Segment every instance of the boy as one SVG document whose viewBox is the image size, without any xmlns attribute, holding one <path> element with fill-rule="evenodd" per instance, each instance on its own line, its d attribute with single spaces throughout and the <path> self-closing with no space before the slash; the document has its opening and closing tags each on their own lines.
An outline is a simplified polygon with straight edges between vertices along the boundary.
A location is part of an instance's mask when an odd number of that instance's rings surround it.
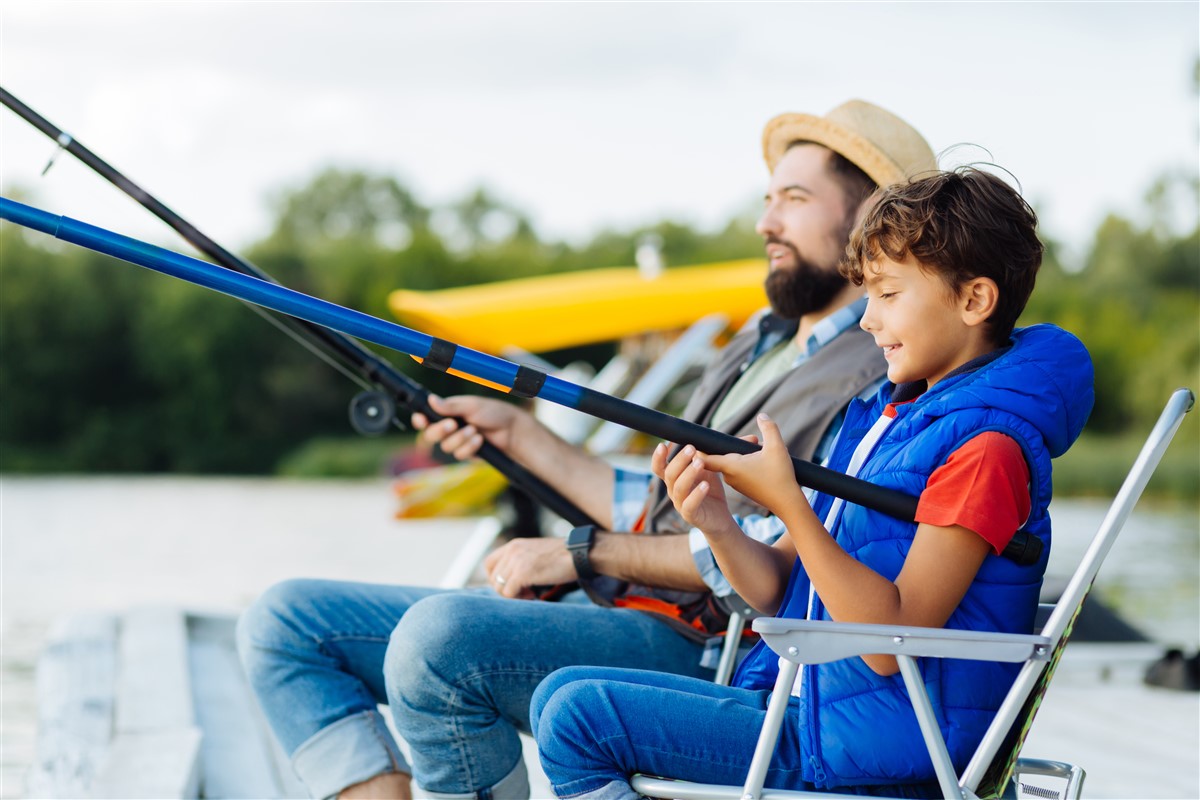
<svg viewBox="0 0 1200 800">
<path fill-rule="evenodd" d="M 1033 209 L 1001 179 L 979 170 L 964 168 L 883 190 L 851 239 L 843 274 L 867 290 L 868 304 L 861 325 L 884 351 L 889 378 L 873 405 L 852 403 L 829 466 L 920 497 L 915 524 L 817 493 L 811 504 L 793 478 L 789 456 L 773 422 L 760 415 L 763 449 L 750 455 L 707 456 L 685 449 L 669 462 L 661 445 L 652 463 L 684 519 L 702 530 L 727 578 L 742 597 L 764 613 L 840 621 L 1012 632 L 1031 631 L 1046 559 L 1021 567 L 998 556 L 1019 527 L 1049 543 L 1050 462 L 1074 442 L 1090 411 L 1093 398 L 1091 361 L 1078 339 L 1050 325 L 1012 330 L 1033 288 L 1042 253 Z M 541 683 L 530 712 L 545 771 L 559 796 L 634 798 L 627 776 L 638 771 L 711 783 L 740 783 L 747 769 L 778 665 L 761 643 L 741 665 L 731 687 L 633 671 L 580 668 L 560 670 Z M 873 787 L 916 797 L 939 792 L 894 658 L 876 655 L 802 668 L 770 772 L 767 787 L 869 792 Z M 1017 673 L 1014 665 L 928 659 L 919 664 L 956 768 L 964 767 Z M 725 504 L 723 482 L 770 509 L 788 533 L 770 547 L 744 536 Z"/>
</svg>

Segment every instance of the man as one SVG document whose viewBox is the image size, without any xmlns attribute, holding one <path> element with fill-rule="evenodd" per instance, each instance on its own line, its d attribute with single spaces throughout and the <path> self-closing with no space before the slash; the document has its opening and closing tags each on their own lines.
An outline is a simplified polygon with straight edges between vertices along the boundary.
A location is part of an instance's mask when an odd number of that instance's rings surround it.
<svg viewBox="0 0 1200 800">
<path fill-rule="evenodd" d="M 259 699 L 295 769 L 314 796 L 411 797 L 409 771 L 375 706 L 385 701 L 413 756 L 412 772 L 429 796 L 523 798 L 530 792 L 517 732 L 528 729 L 529 699 L 540 680 L 557 668 L 574 665 L 633 667 L 712 679 L 704 646 L 728 621 L 719 597 L 730 592 L 698 532 L 690 533 L 658 485 L 646 500 L 653 478 L 618 470 L 562 441 L 521 410 L 498 400 L 462 397 L 433 401 L 435 411 L 466 422 L 413 420 L 429 440 L 461 458 L 472 455 L 486 437 L 604 525 L 607 530 L 576 529 L 568 539 L 516 539 L 496 550 L 484 561 L 492 589 L 461 591 L 299 580 L 272 586 L 239 623 L 239 651 Z M 793 455 L 818 459 L 828 448 L 848 400 L 877 386 L 886 369 L 877 347 L 858 327 L 864 304 L 861 291 L 838 276 L 837 267 L 859 210 L 877 185 L 887 185 L 936 168 L 935 157 L 922 137 L 902 120 L 871 104 L 852 100 L 822 117 L 787 113 L 768 122 L 762 139 L 771 178 L 758 230 L 764 238 L 770 268 L 765 287 L 773 310 L 748 324 L 709 367 L 683 416 L 737 435 L 756 431 L 754 415 L 763 410 L 779 423 Z M 590 598 L 574 595 L 558 603 L 532 601 L 532 587 L 564 583 L 582 577 Z M 744 498 L 730 497 L 736 514 L 761 511 Z"/>
</svg>

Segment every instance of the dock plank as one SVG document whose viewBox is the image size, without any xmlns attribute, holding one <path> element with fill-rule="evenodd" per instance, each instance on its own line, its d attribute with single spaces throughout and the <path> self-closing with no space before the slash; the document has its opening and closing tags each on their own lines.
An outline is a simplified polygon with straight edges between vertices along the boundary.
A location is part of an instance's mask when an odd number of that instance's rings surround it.
<svg viewBox="0 0 1200 800">
<path fill-rule="evenodd" d="M 87 796 L 94 798 L 110 798 L 114 800 L 150 798 L 200 798 L 200 762 L 199 755 L 202 733 L 195 725 L 162 729 L 119 733 L 112 741 L 107 759 L 93 783 Z"/>
<path fill-rule="evenodd" d="M 133 607 L 121 617 L 117 651 L 113 736 L 107 755 L 90 788 L 88 796 L 110 798 L 199 798 L 200 778 L 200 747 L 203 734 L 195 722 L 188 657 L 189 642 L 184 612 L 170 606 Z"/>
<path fill-rule="evenodd" d="M 35 757 L 26 778 L 26 795 L 33 797 L 84 797 L 107 757 L 112 736 L 118 623 L 115 614 L 81 613 L 61 618 L 52 627 L 37 663 L 35 680 L 38 712 Z"/>
<path fill-rule="evenodd" d="M 185 617 L 181 610 L 163 606 L 132 608 L 122 617 L 119 648 L 120 667 L 117 680 L 117 704 L 115 726 L 117 733 L 130 733 L 195 726 L 195 718 L 192 707 L 187 653 L 188 645 Z"/>
<path fill-rule="evenodd" d="M 191 643 L 192 690 L 198 722 L 205 733 L 202 749 L 203 796 L 207 798 L 281 798 L 307 796 L 307 791 L 295 776 L 286 758 L 275 742 L 241 667 L 234 643 L 235 617 L 193 615 L 187 618 Z"/>
<path fill-rule="evenodd" d="M 1074 642 L 1068 646 L 1059 669 L 1045 697 L 1021 755 L 1028 757 L 1067 761 L 1085 769 L 1084 797 L 1093 798 L 1139 798 L 1143 800 L 1171 800 L 1200 797 L 1200 693 L 1145 686 L 1140 680 L 1154 650 L 1127 646 L 1083 645 Z"/>
</svg>

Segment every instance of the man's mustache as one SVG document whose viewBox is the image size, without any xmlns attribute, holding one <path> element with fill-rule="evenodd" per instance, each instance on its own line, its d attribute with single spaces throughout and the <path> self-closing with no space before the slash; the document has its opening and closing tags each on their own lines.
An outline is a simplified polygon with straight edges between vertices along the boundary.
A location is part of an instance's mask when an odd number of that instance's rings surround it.
<svg viewBox="0 0 1200 800">
<path fill-rule="evenodd" d="M 772 245 L 779 245 L 787 248 L 799 262 L 800 254 L 798 248 L 791 242 L 774 235 L 768 235 L 764 237 L 764 247 Z"/>
<path fill-rule="evenodd" d="M 795 247 L 790 242 L 774 235 L 768 235 L 764 237 L 764 245 L 777 244 L 783 245 L 789 247 Z"/>
</svg>

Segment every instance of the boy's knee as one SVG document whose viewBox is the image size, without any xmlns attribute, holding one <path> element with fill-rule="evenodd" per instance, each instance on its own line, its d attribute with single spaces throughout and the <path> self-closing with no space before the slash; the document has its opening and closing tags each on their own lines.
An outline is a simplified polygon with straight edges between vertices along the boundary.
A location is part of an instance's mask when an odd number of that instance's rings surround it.
<svg viewBox="0 0 1200 800">
<path fill-rule="evenodd" d="M 593 708 L 599 696 L 599 681 L 586 679 L 574 674 L 577 668 L 567 668 L 556 671 L 539 686 L 531 704 L 532 731 L 540 753 L 551 762 L 559 761 L 564 752 L 595 747 L 591 734 L 586 731 L 589 721 L 589 708 Z"/>
<path fill-rule="evenodd" d="M 571 667 L 559 668 L 550 674 L 537 686 L 531 699 L 530 708 L 530 725 L 534 740 L 541 744 L 543 720 L 548 728 L 561 721 L 560 715 L 574 713 L 579 704 L 581 692 L 586 692 L 588 683 L 584 678 L 590 672 L 588 667 Z M 547 738 L 551 741 L 557 733 L 550 733 Z"/>
</svg>

